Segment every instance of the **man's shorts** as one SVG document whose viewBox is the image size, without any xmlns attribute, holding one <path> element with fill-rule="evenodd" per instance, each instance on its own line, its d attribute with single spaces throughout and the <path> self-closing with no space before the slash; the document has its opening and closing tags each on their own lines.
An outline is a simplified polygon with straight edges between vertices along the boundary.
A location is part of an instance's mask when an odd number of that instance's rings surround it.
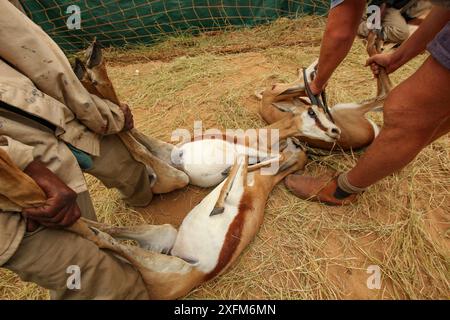
<svg viewBox="0 0 450 320">
<path fill-rule="evenodd" d="M 446 68 L 450 70 L 450 21 L 446 25 L 428 45 L 427 49 L 434 58 L 442 65 Z"/>
</svg>

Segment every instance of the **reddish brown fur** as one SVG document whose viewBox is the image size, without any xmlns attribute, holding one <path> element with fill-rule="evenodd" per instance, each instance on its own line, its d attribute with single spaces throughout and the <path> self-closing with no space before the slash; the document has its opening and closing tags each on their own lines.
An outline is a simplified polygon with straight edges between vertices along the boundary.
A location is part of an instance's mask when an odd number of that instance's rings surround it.
<svg viewBox="0 0 450 320">
<path fill-rule="evenodd" d="M 232 223 L 229 228 L 225 239 L 224 244 L 220 253 L 218 262 L 215 268 L 206 276 L 206 280 L 210 280 L 219 274 L 230 262 L 235 252 L 239 245 L 241 239 L 242 231 L 245 219 L 247 213 L 254 209 L 252 205 L 253 201 L 253 197 L 251 193 L 245 192 L 241 200 L 238 211 L 239 212 Z"/>
</svg>

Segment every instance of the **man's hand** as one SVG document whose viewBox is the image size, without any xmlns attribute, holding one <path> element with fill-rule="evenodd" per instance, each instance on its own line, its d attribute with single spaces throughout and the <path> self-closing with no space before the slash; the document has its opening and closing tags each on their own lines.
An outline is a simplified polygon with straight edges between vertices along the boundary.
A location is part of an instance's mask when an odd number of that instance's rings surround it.
<svg viewBox="0 0 450 320">
<path fill-rule="evenodd" d="M 326 88 L 327 84 L 327 82 L 325 85 L 321 85 L 317 83 L 316 79 L 315 79 L 310 83 L 310 87 L 313 94 L 317 96 L 318 95 Z"/>
<path fill-rule="evenodd" d="M 384 67 L 385 68 L 387 73 L 389 74 L 393 72 L 398 69 L 401 65 L 398 62 L 398 61 L 393 54 L 376 54 L 368 59 L 366 63 L 366 66 L 370 66 L 373 73 L 375 77 L 377 77 L 380 71 L 380 67 Z"/>
<path fill-rule="evenodd" d="M 125 119 L 123 131 L 128 131 L 134 128 L 134 121 L 133 116 L 131 110 L 127 104 L 123 103 L 122 102 L 119 106 L 123 112 L 124 113 L 124 117 Z"/>
<path fill-rule="evenodd" d="M 46 203 L 42 207 L 23 209 L 24 216 L 28 218 L 27 231 L 32 232 L 36 230 L 41 225 L 51 228 L 63 228 L 68 227 L 75 223 L 81 216 L 80 210 L 76 202 L 77 194 L 71 189 L 53 173 L 49 170 L 39 161 L 32 161 L 23 172 L 31 177 L 42 189 L 45 193 L 47 197 Z"/>
</svg>

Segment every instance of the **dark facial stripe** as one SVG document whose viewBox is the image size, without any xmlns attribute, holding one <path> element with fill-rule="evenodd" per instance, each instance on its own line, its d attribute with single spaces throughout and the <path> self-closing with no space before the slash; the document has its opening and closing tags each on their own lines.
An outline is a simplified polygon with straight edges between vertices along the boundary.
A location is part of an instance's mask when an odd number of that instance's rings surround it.
<svg viewBox="0 0 450 320">
<path fill-rule="evenodd" d="M 326 132 L 328 131 L 326 127 L 323 125 L 318 116 L 316 116 L 315 121 L 316 125 L 323 131 Z"/>
</svg>

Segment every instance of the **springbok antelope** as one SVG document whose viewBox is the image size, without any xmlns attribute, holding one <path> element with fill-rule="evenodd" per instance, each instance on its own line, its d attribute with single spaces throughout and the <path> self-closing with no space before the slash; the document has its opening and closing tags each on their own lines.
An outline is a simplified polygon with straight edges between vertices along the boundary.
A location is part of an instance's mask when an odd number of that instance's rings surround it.
<svg viewBox="0 0 450 320">
<path fill-rule="evenodd" d="M 339 139 L 340 129 L 329 120 L 323 111 L 316 106 L 311 106 L 304 110 L 293 110 L 293 116 L 283 118 L 271 125 L 264 128 L 251 130 L 254 134 L 254 139 L 248 139 L 249 135 L 213 135 L 212 139 L 207 135 L 198 139 L 181 144 L 174 150 L 171 163 L 189 176 L 191 184 L 203 187 L 213 187 L 224 180 L 233 164 L 234 159 L 239 155 L 245 154 L 249 156 L 251 165 L 258 165 L 257 161 L 263 159 L 263 163 L 268 163 L 276 161 L 276 156 L 271 152 L 275 144 L 283 143 L 288 137 L 303 137 L 332 143 Z M 266 139 L 258 139 L 263 135 Z M 276 139 L 272 138 L 276 135 Z"/>
<path fill-rule="evenodd" d="M 326 141 L 331 143 L 339 139 L 340 129 L 328 119 L 323 111 L 316 106 L 310 106 L 304 110 L 296 110 L 292 112 L 293 116 L 281 119 L 275 123 L 264 128 L 254 130 L 258 138 L 250 143 L 246 136 L 232 136 L 212 134 L 194 138 L 175 146 L 145 136 L 134 129 L 130 133 L 121 133 L 120 137 L 130 150 L 139 150 L 138 154 L 144 154 L 146 149 L 139 151 L 143 148 L 136 144 L 136 140 L 149 150 L 155 153 L 156 159 L 152 159 L 151 167 L 156 171 L 156 176 L 161 177 L 163 183 L 172 176 L 178 177 L 179 171 L 184 172 L 189 178 L 189 183 L 204 188 L 216 186 L 224 180 L 238 155 L 246 154 L 250 156 L 250 164 L 258 166 L 257 161 L 263 159 L 272 163 L 276 160 L 276 156 L 267 151 L 261 151 L 261 144 L 259 140 L 259 132 L 266 131 L 268 140 L 271 133 L 278 133 L 277 143 L 293 136 L 299 136 Z M 86 64 L 77 59 L 74 70 L 78 77 L 88 91 L 118 104 L 120 103 L 106 69 L 106 65 L 99 43 L 95 40 L 85 52 Z M 173 182 L 165 184 L 171 186 Z M 160 158 L 164 161 L 156 161 Z M 163 173 L 166 171 L 172 174 Z M 267 146 L 269 150 L 272 146 Z"/>
<path fill-rule="evenodd" d="M 141 274 L 151 299 L 174 299 L 184 296 L 194 288 L 225 272 L 238 258 L 241 253 L 250 243 L 258 231 L 263 221 L 266 201 L 273 187 L 288 175 L 303 168 L 306 162 L 306 155 L 294 140 L 288 139 L 286 147 L 279 156 L 279 170 L 273 175 L 264 175 L 259 171 L 249 171 L 247 156 L 241 156 L 237 158 L 227 179 L 218 186 L 199 203 L 185 218 L 178 231 L 170 225 L 154 226 L 123 227 L 119 228 L 83 219 L 78 220 L 75 224 L 67 229 L 93 242 L 101 249 L 108 249 L 124 258 L 136 267 Z M 14 175 L 21 178 L 24 192 L 28 196 L 10 200 L 17 206 L 18 212 L 27 207 L 42 205 L 45 201 L 45 194 L 35 183 L 10 161 L 6 161 Z M 142 247 L 123 244 L 115 238 L 136 240 Z M 0 149 L 0 154 L 4 159 L 8 155 Z"/>
<path fill-rule="evenodd" d="M 381 68 L 380 74 L 377 79 L 377 98 L 357 103 L 343 103 L 335 105 L 330 110 L 333 119 L 341 131 L 340 137 L 336 144 L 325 141 L 307 137 L 300 137 L 301 140 L 308 142 L 311 146 L 329 150 L 333 149 L 335 145 L 340 146 L 343 150 L 356 149 L 370 145 L 379 132 L 378 126 L 372 121 L 366 118 L 366 113 L 382 106 L 385 99 L 393 86 L 385 70 Z M 308 68 L 306 73 L 308 79 L 304 79 L 303 75 L 299 75 L 299 78 L 295 82 L 288 84 L 276 84 L 265 90 L 261 93 L 257 91 L 256 95 L 261 101 L 260 114 L 267 123 L 273 123 L 282 119 L 292 117 L 292 112 L 300 112 L 310 108 L 310 101 L 306 100 L 305 81 L 311 82 L 317 61 Z M 377 39 L 375 34 L 371 33 L 368 38 L 367 50 L 370 57 L 380 51 L 381 45 L 381 41 Z"/>
<path fill-rule="evenodd" d="M 283 144 L 287 138 L 296 136 L 319 139 L 323 141 L 332 142 L 339 138 L 340 130 L 325 116 L 324 112 L 315 106 L 301 112 L 294 111 L 294 116 L 285 118 L 265 128 L 253 130 L 255 139 L 250 139 L 245 135 L 212 135 L 212 139 L 208 135 L 179 145 L 173 150 L 172 159 L 172 165 L 186 173 L 189 177 L 191 184 L 202 187 L 210 187 L 215 186 L 224 180 L 233 164 L 234 159 L 239 155 L 247 154 L 250 158 L 250 165 L 259 166 L 258 161 L 262 159 L 262 163 L 267 164 L 276 161 L 276 155 L 272 153 L 273 144 Z M 262 132 L 266 139 L 259 139 Z M 272 139 L 273 134 L 277 134 L 277 139 Z"/>
</svg>

